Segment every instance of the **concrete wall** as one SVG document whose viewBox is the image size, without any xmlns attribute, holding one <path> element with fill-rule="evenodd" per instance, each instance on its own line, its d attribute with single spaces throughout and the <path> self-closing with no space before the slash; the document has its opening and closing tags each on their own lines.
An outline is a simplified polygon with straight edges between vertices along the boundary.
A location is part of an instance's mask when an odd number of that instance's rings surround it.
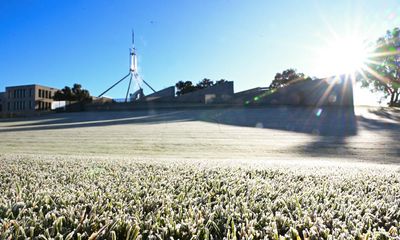
<svg viewBox="0 0 400 240">
<path fill-rule="evenodd" d="M 252 101 L 256 98 L 264 94 L 268 89 L 269 88 L 263 87 L 259 87 L 251 89 L 250 89 L 239 92 L 234 94 L 234 96 L 232 100 L 233 103 L 240 104 L 244 104 L 248 103 Z"/>
<path fill-rule="evenodd" d="M 175 95 L 175 88 L 174 86 L 170 86 L 154 93 L 148 95 L 144 97 L 144 101 L 171 101 L 174 99 Z"/>
<path fill-rule="evenodd" d="M 289 105 L 312 106 L 353 106 L 353 94 L 352 81 L 343 77 L 313 80 L 296 83 L 280 89 L 272 93 L 267 91 L 251 101 L 251 104 L 258 105 Z"/>
<path fill-rule="evenodd" d="M 199 90 L 179 96 L 178 95 L 175 99 L 176 102 L 197 103 L 220 103 L 229 101 L 233 96 L 234 95 L 233 88 L 233 81 L 229 81 L 229 82 L 219 84 L 203 89 Z"/>
<path fill-rule="evenodd" d="M 103 97 L 99 97 L 101 98 L 93 96 L 92 97 L 92 103 L 96 104 L 100 104 L 109 103 L 113 101 L 111 98 Z"/>
<path fill-rule="evenodd" d="M 290 85 L 275 91 L 269 91 L 268 88 L 256 88 L 237 93 L 233 96 L 233 82 L 230 82 L 197 91 L 173 98 L 165 98 L 169 100 L 161 101 L 156 99 L 153 101 L 139 101 L 123 103 L 86 104 L 82 110 L 90 111 L 109 110 L 162 109 L 181 109 L 204 108 L 238 107 L 243 106 L 264 106 L 283 105 L 306 106 L 353 106 L 353 89 L 351 80 L 346 80 L 342 77 L 337 79 L 333 78 L 305 81 Z M 162 89 L 160 96 L 170 96 L 172 90 L 170 86 L 165 92 Z"/>
</svg>

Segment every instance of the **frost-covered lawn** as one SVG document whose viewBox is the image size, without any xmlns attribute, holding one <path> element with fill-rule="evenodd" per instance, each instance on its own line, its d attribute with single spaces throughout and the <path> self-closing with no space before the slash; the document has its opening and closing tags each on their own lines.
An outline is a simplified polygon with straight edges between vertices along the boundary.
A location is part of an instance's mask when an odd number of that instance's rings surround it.
<svg viewBox="0 0 400 240">
<path fill-rule="evenodd" d="M 268 109 L 238 109 L 190 111 L 110 112 L 59 114 L 36 118 L 0 121 L 0 239 L 171 239 L 281 239 L 382 239 L 398 237 L 400 213 L 400 126 L 400 112 L 371 113 L 367 108 L 351 117 L 324 109 L 317 117 L 312 111 L 286 108 Z M 335 133 L 350 130 L 344 134 Z"/>
<path fill-rule="evenodd" d="M 356 163 L 308 162 L 302 165 L 291 162 L 274 163 L 259 161 L 249 164 L 239 161 L 222 161 L 218 163 L 202 160 L 161 161 L 154 160 L 84 157 L 51 156 L 1 155 L 0 160 L 0 239 L 7 239 L 11 236 L 21 239 L 40 237 L 37 239 L 87 239 L 91 237 L 114 239 L 166 239 L 172 237 L 176 239 L 218 239 L 227 238 L 278 239 L 282 236 L 291 239 L 303 238 L 316 239 L 351 239 L 384 239 L 390 236 L 398 236 L 400 213 L 400 173 L 398 167 Z"/>
</svg>

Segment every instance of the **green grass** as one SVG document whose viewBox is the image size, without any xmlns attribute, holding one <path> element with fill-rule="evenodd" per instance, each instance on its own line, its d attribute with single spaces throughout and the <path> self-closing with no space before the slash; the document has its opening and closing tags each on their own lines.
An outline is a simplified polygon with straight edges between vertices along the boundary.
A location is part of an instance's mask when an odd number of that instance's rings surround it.
<svg viewBox="0 0 400 240">
<path fill-rule="evenodd" d="M 192 239 L 377 239 L 386 239 L 398 237 L 400 213 L 400 174 L 396 168 L 374 165 L 363 167 L 359 164 L 342 167 L 331 164 L 324 166 L 305 166 L 291 164 L 271 166 L 267 163 L 243 165 L 239 162 L 235 164 L 221 164 L 204 161 L 152 160 L 110 159 L 90 157 L 52 157 L 21 155 L 0 155 L 0 239 L 108 239 Z"/>
</svg>

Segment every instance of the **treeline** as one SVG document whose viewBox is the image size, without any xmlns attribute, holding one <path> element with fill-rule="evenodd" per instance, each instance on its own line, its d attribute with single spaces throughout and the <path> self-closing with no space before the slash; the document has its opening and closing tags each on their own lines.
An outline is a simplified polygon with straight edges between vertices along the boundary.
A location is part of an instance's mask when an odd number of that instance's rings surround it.
<svg viewBox="0 0 400 240">
<path fill-rule="evenodd" d="M 205 78 L 199 82 L 195 85 L 191 82 L 193 81 L 180 81 L 175 84 L 175 86 L 177 90 L 176 94 L 179 96 L 187 93 L 192 92 L 209 87 L 227 82 L 227 80 L 223 79 L 222 79 L 215 81 L 215 82 L 207 78 Z"/>
<path fill-rule="evenodd" d="M 56 101 L 66 101 L 70 102 L 74 101 L 83 102 L 90 102 L 92 101 L 92 97 L 90 96 L 90 92 L 87 90 L 82 88 L 82 85 L 80 84 L 75 83 L 72 88 L 66 86 L 62 89 L 55 92 L 53 99 Z"/>
</svg>

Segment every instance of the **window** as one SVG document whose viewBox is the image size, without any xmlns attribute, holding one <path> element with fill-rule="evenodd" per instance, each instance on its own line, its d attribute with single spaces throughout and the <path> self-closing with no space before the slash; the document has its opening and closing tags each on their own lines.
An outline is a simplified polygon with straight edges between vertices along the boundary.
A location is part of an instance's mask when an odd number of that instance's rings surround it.
<svg viewBox="0 0 400 240">
<path fill-rule="evenodd" d="M 13 90 L 13 93 L 14 97 L 13 95 L 14 99 L 17 98 L 17 90 Z"/>
<path fill-rule="evenodd" d="M 10 102 L 8 102 L 7 105 L 7 111 L 10 111 Z"/>
</svg>

